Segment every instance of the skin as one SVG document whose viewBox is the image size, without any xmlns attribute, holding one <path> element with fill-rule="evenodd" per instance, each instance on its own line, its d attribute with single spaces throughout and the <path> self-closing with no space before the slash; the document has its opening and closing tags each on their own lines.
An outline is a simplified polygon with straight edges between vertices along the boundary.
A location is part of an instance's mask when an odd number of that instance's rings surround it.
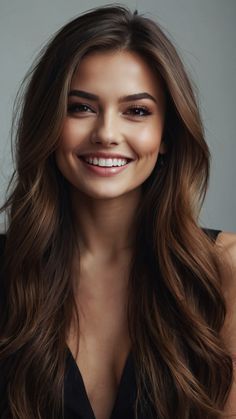
<svg viewBox="0 0 236 419">
<path fill-rule="evenodd" d="M 220 252 L 222 260 L 226 262 L 225 268 L 223 268 L 223 276 L 224 280 L 222 286 L 223 293 L 225 298 L 227 310 L 225 322 L 221 332 L 221 336 L 225 342 L 226 346 L 230 352 L 230 354 L 234 356 L 234 372 L 233 376 L 234 376 L 232 387 L 224 409 L 224 412 L 232 418 L 236 418 L 236 234 L 229 232 L 223 232 L 218 235 L 216 243 Z M 228 416 L 224 417 L 228 419 Z"/>
<path fill-rule="evenodd" d="M 131 246 L 134 229 L 132 219 L 141 198 L 141 185 L 149 176 L 153 170 L 159 153 L 165 153 L 165 146 L 162 140 L 165 112 L 165 98 L 161 83 L 142 59 L 137 54 L 126 52 L 116 52 L 114 53 L 95 53 L 83 59 L 75 76 L 72 81 L 71 90 L 82 90 L 98 95 L 100 99 L 96 101 L 70 96 L 68 100 L 69 109 L 80 102 L 88 107 L 70 109 L 64 123 L 60 145 L 56 153 L 57 164 L 62 173 L 71 184 L 71 191 L 76 227 L 78 226 L 80 250 L 85 255 L 91 255 L 100 254 L 101 258 L 110 259 L 119 252 Z M 134 159 L 127 169 L 115 176 L 106 178 L 89 173 L 77 156 L 79 153 L 102 151 L 126 155 Z M 149 99 L 144 99 L 128 102 L 118 103 L 118 97 L 141 92 L 148 92 L 156 99 L 157 103 Z M 131 110 L 131 106 L 146 106 L 151 115 L 144 116 L 144 111 Z"/>
</svg>

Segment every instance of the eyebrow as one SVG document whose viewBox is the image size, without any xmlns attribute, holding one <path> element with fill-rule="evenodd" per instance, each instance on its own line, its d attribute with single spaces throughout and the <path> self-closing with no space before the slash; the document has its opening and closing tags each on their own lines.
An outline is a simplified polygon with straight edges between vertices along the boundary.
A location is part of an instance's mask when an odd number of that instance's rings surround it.
<svg viewBox="0 0 236 419">
<path fill-rule="evenodd" d="M 150 94 L 146 92 L 141 92 L 143 93 L 138 93 L 129 95 L 127 96 L 123 96 L 118 99 L 118 103 L 126 102 L 136 100 L 146 99 L 150 99 L 156 103 L 157 103 L 157 100 Z M 95 101 L 99 100 L 99 96 L 96 95 L 85 91 L 79 90 L 71 90 L 68 95 L 68 97 L 75 96 L 80 97 L 91 100 Z"/>
</svg>

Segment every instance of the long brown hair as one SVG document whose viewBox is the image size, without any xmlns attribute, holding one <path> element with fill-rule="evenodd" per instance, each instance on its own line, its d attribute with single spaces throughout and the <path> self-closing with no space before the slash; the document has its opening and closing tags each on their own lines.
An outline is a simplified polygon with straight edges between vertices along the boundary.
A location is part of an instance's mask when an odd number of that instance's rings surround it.
<svg viewBox="0 0 236 419">
<path fill-rule="evenodd" d="M 67 113 L 67 98 L 71 80 L 82 58 L 93 51 L 119 50 L 134 51 L 142 57 L 162 81 L 165 88 L 167 103 L 164 137 L 168 149 L 163 166 L 158 162 L 153 172 L 143 185 L 143 199 L 137 215 L 137 239 L 130 271 L 128 317 L 137 382 L 136 410 L 140 409 L 147 418 L 214 419 L 219 417 L 228 396 L 232 380 L 232 361 L 219 335 L 224 322 L 226 309 L 221 290 L 221 270 L 214 245 L 198 225 L 199 212 L 207 189 L 209 173 L 209 150 L 206 144 L 195 92 L 174 45 L 154 21 L 144 16 L 133 13 L 125 6 L 108 5 L 103 7 L 91 9 L 70 22 L 57 33 L 41 53 L 24 82 L 25 87 L 20 115 L 12 122 L 17 127 L 15 149 L 15 170 L 10 183 L 8 197 L 2 209 L 7 212 L 8 222 L 3 271 L 5 302 L 1 309 L 0 332 L 0 360 L 4 365 L 8 384 L 7 391 L 11 415 L 15 419 L 49 419 L 63 417 L 63 382 L 65 370 L 66 336 L 76 309 L 74 285 L 71 278 L 72 260 L 76 242 L 73 231 L 72 213 L 67 182 L 55 165 L 54 153 L 59 143 L 62 126 Z"/>
</svg>

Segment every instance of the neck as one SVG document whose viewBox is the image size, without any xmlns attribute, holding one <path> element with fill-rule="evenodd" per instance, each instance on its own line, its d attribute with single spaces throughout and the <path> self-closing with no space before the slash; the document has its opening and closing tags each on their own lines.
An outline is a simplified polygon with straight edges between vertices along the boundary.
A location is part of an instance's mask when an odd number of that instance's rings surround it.
<svg viewBox="0 0 236 419">
<path fill-rule="evenodd" d="M 72 200 L 73 217 L 78 238 L 77 240 L 81 254 L 104 254 L 108 257 L 133 247 L 135 236 L 135 215 L 140 201 L 141 193 L 140 189 L 135 190 L 122 196 L 110 199 L 94 199 L 78 191 L 73 189 L 71 194 Z"/>
</svg>

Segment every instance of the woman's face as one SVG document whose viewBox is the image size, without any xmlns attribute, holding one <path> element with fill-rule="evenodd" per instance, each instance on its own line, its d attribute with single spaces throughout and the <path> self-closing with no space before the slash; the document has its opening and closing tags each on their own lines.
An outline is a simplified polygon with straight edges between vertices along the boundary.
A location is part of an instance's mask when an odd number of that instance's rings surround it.
<svg viewBox="0 0 236 419">
<path fill-rule="evenodd" d="M 68 112 L 64 122 L 59 146 L 55 154 L 58 167 L 61 172 L 74 188 L 92 198 L 114 198 L 131 192 L 139 188 L 150 175 L 154 168 L 159 152 L 164 153 L 165 149 L 162 140 L 165 110 L 165 98 L 163 89 L 160 82 L 140 56 L 132 52 L 101 52 L 93 53 L 83 58 L 73 79 L 68 97 Z"/>
</svg>

